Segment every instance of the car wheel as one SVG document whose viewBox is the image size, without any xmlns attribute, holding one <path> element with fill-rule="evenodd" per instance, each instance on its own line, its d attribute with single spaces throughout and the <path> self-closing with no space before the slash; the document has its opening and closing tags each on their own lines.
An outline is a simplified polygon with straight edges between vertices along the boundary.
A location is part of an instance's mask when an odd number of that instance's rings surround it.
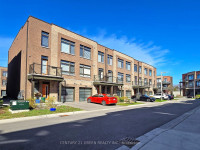
<svg viewBox="0 0 200 150">
<path fill-rule="evenodd" d="M 102 101 L 102 105 L 105 106 L 106 106 L 106 102 L 104 101 Z"/>
<path fill-rule="evenodd" d="M 87 99 L 89 100 L 86 102 L 91 103 L 91 99 Z"/>
</svg>

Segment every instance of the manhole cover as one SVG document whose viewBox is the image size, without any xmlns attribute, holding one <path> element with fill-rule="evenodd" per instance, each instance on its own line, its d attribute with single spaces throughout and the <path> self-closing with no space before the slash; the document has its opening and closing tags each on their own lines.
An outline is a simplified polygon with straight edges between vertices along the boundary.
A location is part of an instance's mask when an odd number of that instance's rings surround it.
<svg viewBox="0 0 200 150">
<path fill-rule="evenodd" d="M 124 138 L 118 141 L 119 144 L 127 146 L 130 148 L 137 144 L 139 141 L 133 138 L 127 137 L 125 138 Z"/>
</svg>

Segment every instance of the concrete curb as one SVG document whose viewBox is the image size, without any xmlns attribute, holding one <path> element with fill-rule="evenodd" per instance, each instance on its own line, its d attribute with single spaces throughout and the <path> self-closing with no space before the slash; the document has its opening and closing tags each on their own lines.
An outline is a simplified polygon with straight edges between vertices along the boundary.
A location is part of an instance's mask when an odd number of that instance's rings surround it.
<svg viewBox="0 0 200 150">
<path fill-rule="evenodd" d="M 97 112 L 98 111 L 115 110 L 119 111 L 124 110 L 128 110 L 125 108 L 141 108 L 145 106 L 146 107 L 150 107 L 163 105 L 167 103 L 173 103 L 174 101 L 167 101 L 166 102 L 150 103 L 145 103 L 136 105 L 124 106 L 119 107 L 115 108 L 107 108 L 95 110 L 87 111 L 78 111 L 72 112 L 60 113 L 44 115 L 36 116 L 26 117 L 16 118 L 0 120 L 0 124 L 2 124 L 16 122 L 30 120 L 40 119 L 44 118 L 48 118 L 57 117 L 63 115 L 73 115 L 85 113 Z M 177 102 L 181 102 L 186 100 L 175 100 L 176 103 Z"/>
</svg>

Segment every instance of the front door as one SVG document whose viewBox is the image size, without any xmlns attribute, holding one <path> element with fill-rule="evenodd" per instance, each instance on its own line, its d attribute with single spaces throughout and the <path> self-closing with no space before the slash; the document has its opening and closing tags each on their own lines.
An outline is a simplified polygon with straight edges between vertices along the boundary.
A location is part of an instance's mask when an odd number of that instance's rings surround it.
<svg viewBox="0 0 200 150">
<path fill-rule="evenodd" d="M 43 84 L 42 87 L 42 94 L 44 98 L 45 96 L 47 100 L 49 97 L 49 91 L 50 89 L 49 84 Z"/>
</svg>

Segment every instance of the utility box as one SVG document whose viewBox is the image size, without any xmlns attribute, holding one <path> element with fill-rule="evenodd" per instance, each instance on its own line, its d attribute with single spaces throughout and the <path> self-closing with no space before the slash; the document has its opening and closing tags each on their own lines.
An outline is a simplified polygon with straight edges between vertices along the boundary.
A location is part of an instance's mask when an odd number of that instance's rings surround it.
<svg viewBox="0 0 200 150">
<path fill-rule="evenodd" d="M 19 100 L 11 100 L 10 103 L 10 109 L 13 110 L 22 110 L 29 109 L 29 101 Z"/>
</svg>

